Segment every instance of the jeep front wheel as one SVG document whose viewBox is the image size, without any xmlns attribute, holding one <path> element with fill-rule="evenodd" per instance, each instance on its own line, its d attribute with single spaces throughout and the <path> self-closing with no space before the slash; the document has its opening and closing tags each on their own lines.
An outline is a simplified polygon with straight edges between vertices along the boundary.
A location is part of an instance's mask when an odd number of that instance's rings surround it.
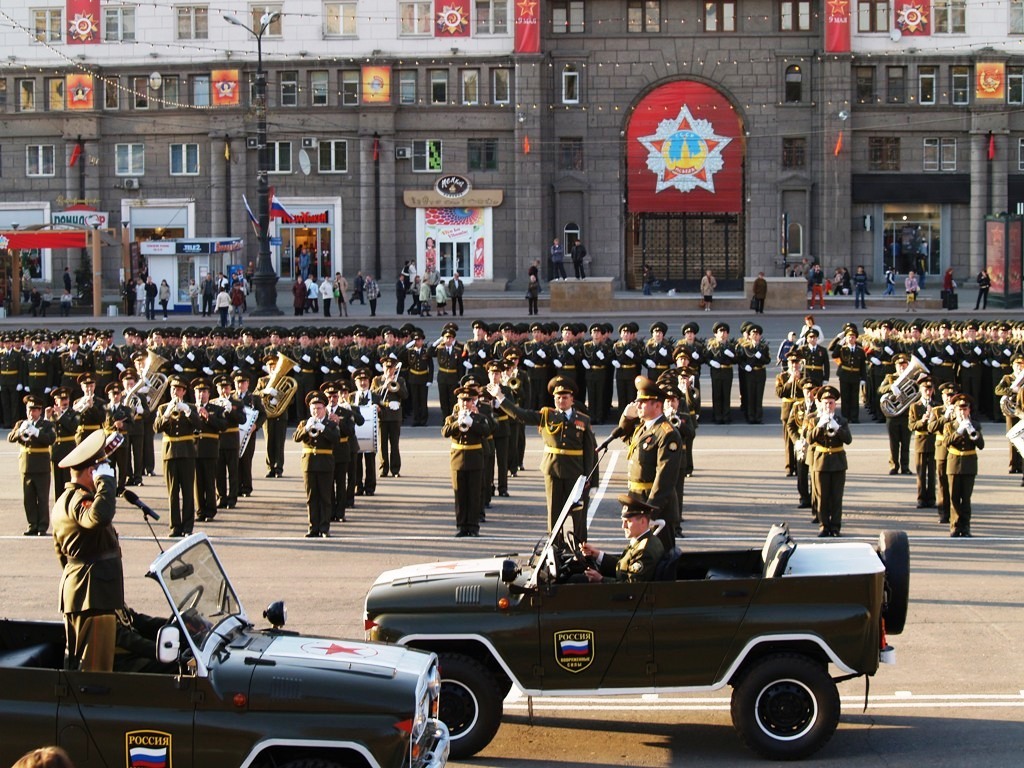
<svg viewBox="0 0 1024 768">
<path fill-rule="evenodd" d="M 442 653 L 439 657 L 441 680 L 440 707 L 439 718 L 448 726 L 450 737 L 450 753 L 452 758 L 460 759 L 472 756 L 489 744 L 498 729 L 502 717 L 503 705 L 498 685 L 492 674 L 477 660 L 465 655 Z"/>
<path fill-rule="evenodd" d="M 735 684 L 731 702 L 731 712 L 734 725 L 744 743 L 755 752 L 767 758 L 784 760 L 801 759 L 821 749 L 832 736 L 838 724 L 840 713 L 840 701 L 837 688 L 824 665 L 804 656 L 788 654 L 777 654 L 758 661 Z"/>
</svg>

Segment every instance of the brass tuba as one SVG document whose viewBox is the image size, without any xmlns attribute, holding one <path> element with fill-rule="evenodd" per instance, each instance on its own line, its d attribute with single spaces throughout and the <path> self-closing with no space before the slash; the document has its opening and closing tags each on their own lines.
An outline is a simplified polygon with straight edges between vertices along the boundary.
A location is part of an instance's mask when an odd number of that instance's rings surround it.
<svg viewBox="0 0 1024 768">
<path fill-rule="evenodd" d="M 278 352 L 278 359 L 263 388 L 255 391 L 254 395 L 262 398 L 267 418 L 276 418 L 285 414 L 291 401 L 297 392 L 297 381 L 286 373 L 292 369 L 298 364 L 282 353 Z M 267 389 L 277 389 L 277 395 L 266 394 Z"/>
<path fill-rule="evenodd" d="M 1000 409 L 1003 415 L 1008 418 L 1020 419 L 1023 415 L 1021 409 L 1017 407 L 1018 394 L 1002 395 L 999 401 Z M 1012 383 L 1011 388 L 1019 390 L 1024 383 L 1024 371 L 1021 371 L 1015 378 Z"/>
<path fill-rule="evenodd" d="M 921 399 L 918 382 L 921 378 L 929 373 L 929 369 L 915 356 L 911 355 L 909 365 L 892 384 L 890 390 L 880 397 L 879 406 L 885 416 L 889 418 L 893 418 L 902 414 L 914 403 Z"/>
<path fill-rule="evenodd" d="M 124 403 L 135 412 L 137 404 L 142 404 L 148 412 L 153 412 L 161 402 L 166 391 L 169 380 L 166 374 L 159 373 L 159 369 L 167 363 L 167 359 L 152 350 L 148 350 L 146 362 L 139 371 L 138 381 L 124 393 Z"/>
</svg>

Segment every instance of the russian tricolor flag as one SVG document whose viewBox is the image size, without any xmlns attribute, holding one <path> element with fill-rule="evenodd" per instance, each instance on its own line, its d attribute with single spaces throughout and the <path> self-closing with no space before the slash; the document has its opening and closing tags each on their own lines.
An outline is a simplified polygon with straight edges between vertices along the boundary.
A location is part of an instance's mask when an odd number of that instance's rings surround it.
<svg viewBox="0 0 1024 768">
<path fill-rule="evenodd" d="M 167 748 L 157 748 L 131 747 L 129 757 L 129 764 L 131 768 L 166 768 L 167 764 Z"/>
<path fill-rule="evenodd" d="M 590 645 L 586 640 L 581 641 L 563 640 L 559 642 L 562 656 L 580 656 L 589 654 Z"/>
<path fill-rule="evenodd" d="M 291 222 L 293 217 L 276 195 L 272 187 L 270 191 L 271 206 L 270 207 L 270 218 L 275 218 L 280 219 L 286 222 Z"/>
</svg>

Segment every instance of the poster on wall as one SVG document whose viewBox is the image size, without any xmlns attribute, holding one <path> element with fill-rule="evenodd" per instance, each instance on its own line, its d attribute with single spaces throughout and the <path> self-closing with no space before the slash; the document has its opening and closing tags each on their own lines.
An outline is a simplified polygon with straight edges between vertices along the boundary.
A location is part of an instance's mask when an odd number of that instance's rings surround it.
<svg viewBox="0 0 1024 768">
<path fill-rule="evenodd" d="M 1006 227 L 1003 221 L 996 219 L 990 219 L 985 222 L 986 240 L 986 266 L 990 279 L 990 290 L 993 295 L 1000 295 L 1006 292 L 1006 245 L 1005 241 L 1006 235 Z"/>
<path fill-rule="evenodd" d="M 66 17 L 67 21 L 66 40 L 68 45 L 96 44 L 100 43 L 100 0 L 66 0 Z"/>
<path fill-rule="evenodd" d="M 629 208 L 631 212 L 705 212 L 738 213 L 742 211 L 744 140 L 743 126 L 733 106 L 722 93 L 707 85 L 691 81 L 677 81 L 657 88 L 648 94 L 637 104 L 629 123 L 627 149 Z"/>
<path fill-rule="evenodd" d="M 851 37 L 851 25 L 850 0 L 825 0 L 825 51 L 829 53 L 850 53 Z"/>
<path fill-rule="evenodd" d="M 444 279 L 457 270 L 465 277 L 475 279 L 485 279 L 489 277 L 492 246 L 490 235 L 489 209 L 479 208 L 423 208 L 423 266 L 425 270 L 438 269 Z"/>
<path fill-rule="evenodd" d="M 435 0 L 434 6 L 435 20 L 435 37 L 468 37 L 470 33 L 470 17 L 469 0 Z"/>
<path fill-rule="evenodd" d="M 1007 292 L 1013 295 L 1020 294 L 1022 290 L 1022 283 L 1024 283 L 1024 252 L 1022 248 L 1024 244 L 1024 223 L 1018 218 L 1010 221 L 1007 228 L 1008 253 L 1007 278 Z"/>
</svg>

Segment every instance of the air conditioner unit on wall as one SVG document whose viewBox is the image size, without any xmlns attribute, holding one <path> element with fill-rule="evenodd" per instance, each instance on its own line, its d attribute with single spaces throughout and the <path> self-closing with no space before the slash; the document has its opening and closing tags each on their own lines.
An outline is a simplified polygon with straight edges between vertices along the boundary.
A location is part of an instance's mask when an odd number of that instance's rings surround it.
<svg viewBox="0 0 1024 768">
<path fill-rule="evenodd" d="M 303 149 L 313 149 L 317 147 L 318 143 L 318 139 L 315 137 L 303 137 L 301 141 L 301 145 Z"/>
<path fill-rule="evenodd" d="M 129 177 L 123 179 L 123 188 L 126 190 L 138 190 L 140 187 L 140 182 L 138 178 L 133 177 Z"/>
<path fill-rule="evenodd" d="M 395 148 L 395 156 L 396 160 L 409 159 L 412 157 L 412 151 L 410 147 L 404 146 L 399 146 Z"/>
</svg>

